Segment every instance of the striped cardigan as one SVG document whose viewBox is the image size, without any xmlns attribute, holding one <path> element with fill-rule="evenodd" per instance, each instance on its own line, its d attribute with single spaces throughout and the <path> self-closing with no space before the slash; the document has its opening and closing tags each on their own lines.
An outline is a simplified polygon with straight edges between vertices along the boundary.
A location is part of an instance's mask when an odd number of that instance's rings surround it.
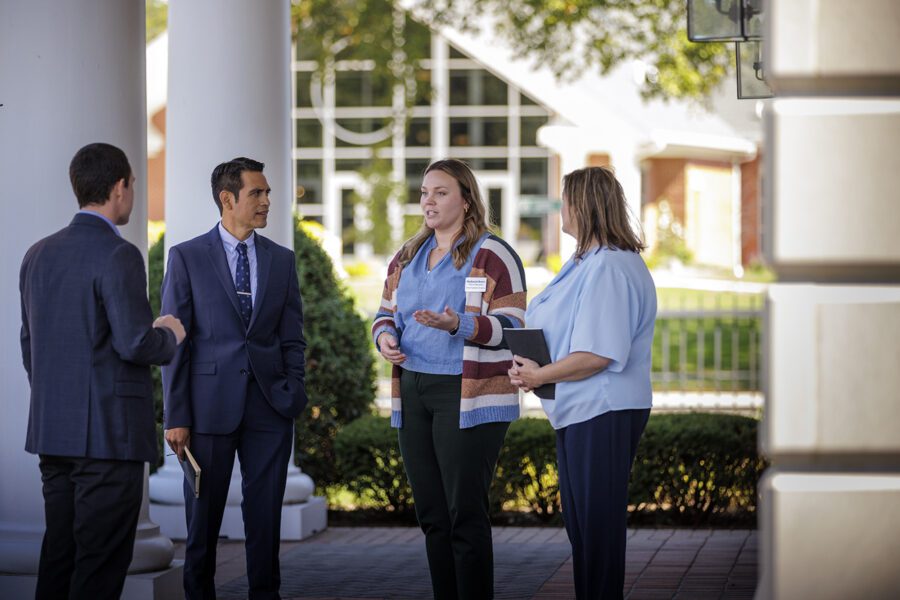
<svg viewBox="0 0 900 600">
<path fill-rule="evenodd" d="M 460 428 L 469 428 L 483 423 L 512 421 L 519 417 L 519 396 L 517 388 L 510 384 L 507 372 L 511 364 L 512 354 L 503 340 L 503 327 L 523 327 L 526 304 L 526 287 L 524 269 L 518 256 L 509 245 L 497 236 L 488 235 L 475 256 L 469 277 L 484 277 L 487 281 L 486 292 L 467 292 L 465 312 L 474 316 L 475 328 L 471 336 L 465 340 L 463 354 L 462 390 L 460 404 Z M 393 317 L 397 309 L 397 293 L 402 269 L 396 255 L 389 264 L 380 308 L 372 326 L 373 335 L 380 330 L 388 330 L 400 340 Z M 392 373 L 392 404 L 391 425 L 398 428 L 403 426 L 400 393 L 400 367 L 394 365 Z"/>
</svg>

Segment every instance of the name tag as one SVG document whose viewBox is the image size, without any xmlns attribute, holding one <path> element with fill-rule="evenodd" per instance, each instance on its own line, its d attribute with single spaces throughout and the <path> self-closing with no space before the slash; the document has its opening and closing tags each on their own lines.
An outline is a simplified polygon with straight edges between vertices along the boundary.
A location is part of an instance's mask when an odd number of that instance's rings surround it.
<svg viewBox="0 0 900 600">
<path fill-rule="evenodd" d="M 486 277 L 467 277 L 465 280 L 465 293 L 474 292 L 486 292 L 487 286 L 487 281 Z"/>
</svg>

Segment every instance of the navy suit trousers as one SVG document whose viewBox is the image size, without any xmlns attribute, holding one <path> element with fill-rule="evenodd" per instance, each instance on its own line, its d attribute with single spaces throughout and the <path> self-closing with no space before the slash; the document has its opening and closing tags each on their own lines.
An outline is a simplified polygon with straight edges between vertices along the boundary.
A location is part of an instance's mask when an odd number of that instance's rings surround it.
<svg viewBox="0 0 900 600">
<path fill-rule="evenodd" d="M 254 379 L 248 383 L 244 416 L 237 430 L 225 435 L 191 433 L 190 448 L 201 468 L 200 496 L 196 499 L 186 482 L 184 487 L 188 536 L 185 552 L 184 583 L 186 598 L 192 600 L 215 598 L 216 549 L 234 463 L 235 451 L 239 456 L 242 472 L 242 510 L 246 541 L 247 573 L 250 599 L 279 599 L 280 575 L 279 553 L 282 506 L 293 437 L 293 420 L 283 417 L 270 406 Z"/>
<path fill-rule="evenodd" d="M 650 409 L 610 411 L 587 421 L 557 430 L 557 450 L 563 519 L 572 548 L 576 599 L 581 600 L 615 600 L 623 598 L 626 540 L 627 499 L 629 477 L 639 441 L 649 417 Z"/>
</svg>

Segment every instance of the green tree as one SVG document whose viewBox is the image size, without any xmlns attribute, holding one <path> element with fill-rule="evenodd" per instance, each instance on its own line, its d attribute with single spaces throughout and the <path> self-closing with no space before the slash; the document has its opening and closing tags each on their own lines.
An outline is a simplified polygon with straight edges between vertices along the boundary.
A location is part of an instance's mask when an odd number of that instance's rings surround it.
<svg viewBox="0 0 900 600">
<path fill-rule="evenodd" d="M 146 39 L 148 43 L 167 29 L 167 15 L 168 3 L 161 0 L 147 0 L 146 7 Z"/>
<path fill-rule="evenodd" d="M 363 194 L 353 193 L 353 202 L 364 205 L 367 209 L 371 225 L 369 229 L 358 233 L 357 240 L 370 243 L 375 254 L 382 255 L 388 255 L 395 251 L 391 236 L 391 228 L 388 218 L 388 209 L 390 198 L 399 198 L 403 191 L 403 185 L 393 180 L 391 162 L 387 159 L 378 157 L 376 152 L 376 156 L 369 165 L 360 170 L 360 174 L 364 181 L 367 188 Z"/>
<path fill-rule="evenodd" d="M 427 57 L 430 49 L 429 31 L 413 20 L 408 13 L 389 0 L 300 0 L 292 3 L 292 19 L 299 56 L 307 60 L 314 60 L 324 72 L 333 60 L 370 60 L 373 64 L 373 77 L 388 84 L 388 90 L 397 85 L 408 87 L 414 76 L 416 61 Z M 415 94 L 414 86 L 407 93 Z"/>
<path fill-rule="evenodd" d="M 475 30 L 482 26 L 486 16 L 491 28 L 504 38 L 518 55 L 530 58 L 538 66 L 548 66 L 560 79 L 574 79 L 588 69 L 596 69 L 605 74 L 626 60 L 639 58 L 649 66 L 642 90 L 644 97 L 701 99 L 712 91 L 729 71 L 734 61 L 730 45 L 709 43 L 697 44 L 689 42 L 686 33 L 686 0 L 414 0 L 413 10 L 416 15 L 426 15 L 432 24 Z"/>
<path fill-rule="evenodd" d="M 477 30 L 485 24 L 507 41 L 518 55 L 530 58 L 537 66 L 547 66 L 561 79 L 572 80 L 591 68 L 606 73 L 630 58 L 646 62 L 647 72 L 642 91 L 646 98 L 686 98 L 701 99 L 710 93 L 733 68 L 733 51 L 729 45 L 712 43 L 694 44 L 686 37 L 686 0 L 412 0 L 408 5 L 416 19 L 429 26 L 449 26 L 464 30 Z M 324 67 L 332 55 L 341 58 L 365 58 L 374 61 L 376 75 L 394 82 L 408 80 L 416 59 L 428 49 L 420 38 L 428 34 L 410 25 L 409 13 L 398 20 L 396 4 L 387 0 L 298 0 L 292 8 L 305 58 L 315 60 Z"/>
</svg>

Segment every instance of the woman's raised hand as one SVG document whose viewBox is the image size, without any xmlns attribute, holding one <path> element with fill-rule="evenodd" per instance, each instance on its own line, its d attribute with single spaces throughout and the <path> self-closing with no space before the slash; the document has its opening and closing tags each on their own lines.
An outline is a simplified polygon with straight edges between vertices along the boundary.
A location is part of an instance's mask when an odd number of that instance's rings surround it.
<svg viewBox="0 0 900 600">
<path fill-rule="evenodd" d="M 458 329 L 460 321 L 459 315 L 452 309 L 446 305 L 444 311 L 439 313 L 429 310 L 418 310 L 413 313 L 414 319 L 419 323 L 425 326 L 448 331 L 453 331 Z"/>
</svg>

